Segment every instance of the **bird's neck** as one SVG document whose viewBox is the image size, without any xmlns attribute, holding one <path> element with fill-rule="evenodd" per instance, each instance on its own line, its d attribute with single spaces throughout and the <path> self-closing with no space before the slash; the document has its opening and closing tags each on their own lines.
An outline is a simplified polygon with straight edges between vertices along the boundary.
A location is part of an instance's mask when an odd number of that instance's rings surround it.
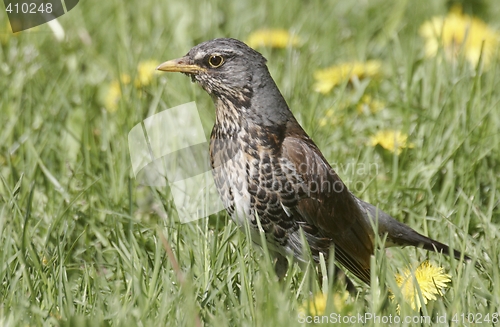
<svg viewBox="0 0 500 327">
<path fill-rule="evenodd" d="M 214 99 L 214 103 L 216 108 L 216 112 L 215 123 L 213 132 L 214 132 L 217 139 L 234 139 L 244 126 L 242 126 L 244 122 L 243 118 L 240 112 L 245 107 L 236 107 L 235 103 L 231 101 L 224 97 L 218 97 Z"/>
<path fill-rule="evenodd" d="M 226 92 L 224 94 L 211 94 L 216 108 L 216 119 L 213 132 L 215 137 L 219 139 L 233 139 L 237 138 L 241 131 L 261 130 L 268 134 L 273 134 L 275 130 L 280 131 L 284 129 L 289 121 L 295 120 L 287 104 L 276 85 L 269 74 L 258 80 L 254 80 L 250 87 L 244 89 L 237 92 Z"/>
</svg>

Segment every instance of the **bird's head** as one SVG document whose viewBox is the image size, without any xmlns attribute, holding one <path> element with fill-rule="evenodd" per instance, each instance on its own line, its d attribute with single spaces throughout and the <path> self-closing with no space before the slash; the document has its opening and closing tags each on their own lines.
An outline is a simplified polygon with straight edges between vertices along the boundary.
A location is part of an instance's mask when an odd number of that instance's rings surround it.
<svg viewBox="0 0 500 327">
<path fill-rule="evenodd" d="M 267 73 L 266 60 L 262 55 L 239 40 L 227 38 L 220 38 L 198 44 L 194 47 L 182 58 L 167 61 L 158 66 L 157 70 L 169 72 L 180 72 L 189 75 L 193 81 L 199 83 L 208 93 L 217 97 L 218 95 L 226 96 L 239 92 L 246 92 L 252 85 L 255 79 L 261 75 Z"/>
<path fill-rule="evenodd" d="M 212 96 L 216 105 L 218 113 L 227 115 L 231 111 L 243 117 L 247 120 L 252 120 L 255 124 L 267 125 L 280 124 L 291 118 L 291 113 L 270 74 L 266 65 L 266 59 L 258 52 L 249 47 L 244 43 L 238 40 L 229 38 L 220 38 L 201 43 L 192 48 L 184 57 L 164 62 L 158 66 L 157 70 L 169 72 L 179 72 L 189 75 L 193 81 L 200 84 L 204 90 Z"/>
</svg>

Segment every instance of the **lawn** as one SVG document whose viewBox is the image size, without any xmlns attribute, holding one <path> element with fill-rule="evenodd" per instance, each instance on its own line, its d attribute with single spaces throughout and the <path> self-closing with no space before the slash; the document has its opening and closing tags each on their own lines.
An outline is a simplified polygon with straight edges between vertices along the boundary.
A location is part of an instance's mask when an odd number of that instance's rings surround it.
<svg viewBox="0 0 500 327">
<path fill-rule="evenodd" d="M 362 325 L 361 316 L 367 326 L 384 325 L 391 316 L 391 325 L 430 326 L 496 325 L 500 318 L 500 126 L 500 7 L 496 0 L 458 1 L 462 8 L 443 0 L 404 1 L 400 0 L 263 1 L 257 5 L 242 1 L 110 1 L 84 0 L 58 20 L 63 37 L 47 24 L 12 35 L 5 11 L 0 13 L 0 326 L 304 326 L 315 315 L 333 325 Z M 253 245 L 224 212 L 182 224 L 169 187 L 142 185 L 134 176 L 129 150 L 128 133 L 147 118 L 172 107 L 196 101 L 205 135 L 209 136 L 215 118 L 213 101 L 203 90 L 181 74 L 154 73 L 155 64 L 185 55 L 196 43 L 218 37 L 232 37 L 245 41 L 262 28 L 286 30 L 290 39 L 285 46 L 256 44 L 257 49 L 268 59 L 268 68 L 294 114 L 353 193 L 422 233 L 469 254 L 474 260 L 469 264 L 415 248 L 384 249 L 382 240 L 372 260 L 372 283 L 369 287 L 354 279 L 359 292 L 349 296 L 326 270 L 327 262 L 317 269 L 290 264 L 285 280 L 278 281 L 268 252 Z M 437 297 L 415 311 L 399 289 L 395 276 L 427 260 L 450 276 Z M 490 31 L 493 41 L 480 46 L 454 38 L 431 49 L 422 26 L 434 17 L 445 17 L 451 12 L 462 19 L 474 15 L 478 32 Z M 478 35 L 449 24 L 466 38 Z M 351 77 L 353 61 L 361 64 L 360 73 Z M 335 65 L 349 68 L 343 70 L 327 69 Z M 176 139 L 165 137 L 165 142 L 175 144 Z"/>
</svg>

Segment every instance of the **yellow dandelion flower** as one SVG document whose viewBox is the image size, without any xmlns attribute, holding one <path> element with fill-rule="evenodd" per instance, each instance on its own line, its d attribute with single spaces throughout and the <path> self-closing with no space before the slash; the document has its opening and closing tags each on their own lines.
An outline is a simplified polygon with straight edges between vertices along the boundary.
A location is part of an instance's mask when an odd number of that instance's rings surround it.
<svg viewBox="0 0 500 327">
<path fill-rule="evenodd" d="M 105 108 L 110 112 L 114 112 L 116 111 L 118 107 L 118 103 L 121 97 L 122 92 L 121 91 L 121 87 L 119 81 L 114 81 L 109 85 L 108 90 L 104 101 L 105 103 Z"/>
<path fill-rule="evenodd" d="M 344 292 L 337 292 L 333 294 L 333 303 L 335 308 L 339 311 L 345 308 L 348 303 L 350 296 L 348 291 L 346 290 L 342 291 Z"/>
<path fill-rule="evenodd" d="M 323 315 L 325 313 L 327 301 L 327 297 L 322 293 L 319 293 L 307 301 L 306 302 L 300 309 L 299 307 L 299 311 L 305 314 L 309 314 L 315 316 Z"/>
<path fill-rule="evenodd" d="M 320 316 L 326 314 L 326 309 L 328 298 L 325 294 L 319 293 L 309 299 L 299 308 L 299 312 L 303 314 L 308 314 L 314 316 Z M 348 306 L 349 292 L 345 290 L 346 291 L 341 292 L 337 292 L 333 294 L 333 304 L 336 310 L 340 311 Z"/>
<path fill-rule="evenodd" d="M 282 29 L 262 29 L 252 33 L 249 37 L 246 42 L 249 47 L 255 48 L 262 47 L 281 48 L 285 48 L 288 46 L 295 47 L 299 46 L 301 41 L 299 37 L 290 33 L 286 30 Z"/>
<path fill-rule="evenodd" d="M 137 69 L 137 75 L 134 84 L 137 88 L 143 87 L 148 85 L 152 82 L 153 78 L 153 76 L 157 74 L 156 68 L 160 63 L 154 60 L 150 60 L 139 63 Z"/>
<path fill-rule="evenodd" d="M 396 274 L 396 282 L 400 289 L 404 299 L 414 310 L 419 311 L 422 306 L 417 288 L 418 286 L 425 305 L 430 300 L 435 300 L 437 299 L 436 295 L 442 294 L 442 290 L 448 287 L 447 283 L 451 281 L 451 276 L 445 273 L 443 268 L 434 266 L 428 261 L 424 261 L 414 270 L 407 269 L 401 274 Z M 394 298 L 393 294 L 390 298 Z"/>
<path fill-rule="evenodd" d="M 370 95 L 364 95 L 361 99 L 357 106 L 357 109 L 358 113 L 368 112 L 373 114 L 378 112 L 385 108 L 385 103 L 377 99 L 375 99 Z"/>
<path fill-rule="evenodd" d="M 383 130 L 385 131 L 380 131 L 376 134 L 370 138 L 370 144 L 373 146 L 379 145 L 388 150 L 392 152 L 396 152 L 399 155 L 404 148 L 412 148 L 414 145 L 411 143 L 407 143 L 408 135 L 405 134 L 399 131 L 389 130 Z"/>
<path fill-rule="evenodd" d="M 120 80 L 113 80 L 108 87 L 107 93 L 104 100 L 105 109 L 112 113 L 118 109 L 118 104 L 122 95 L 122 91 L 121 87 L 124 85 L 130 84 L 131 80 L 130 76 L 126 74 L 122 74 L 120 77 Z"/>
<path fill-rule="evenodd" d="M 500 33 L 492 29 L 480 19 L 463 14 L 460 7 L 454 7 L 446 17 L 437 16 L 426 22 L 420 28 L 420 34 L 425 40 L 425 52 L 428 57 L 432 57 L 436 55 L 440 47 L 443 48 L 445 55 L 448 60 L 455 60 L 462 52 L 467 61 L 474 66 L 478 63 L 484 41 L 483 56 L 483 61 L 486 67 L 491 60 L 498 46 L 500 38 Z"/>
<path fill-rule="evenodd" d="M 325 94 L 330 92 L 334 87 L 339 85 L 346 81 L 351 81 L 355 79 L 373 78 L 380 74 L 382 65 L 380 61 L 374 60 L 370 60 L 366 62 L 360 62 L 356 61 L 339 64 L 324 69 L 318 70 L 313 74 L 316 81 L 314 87 L 315 91 Z"/>
</svg>

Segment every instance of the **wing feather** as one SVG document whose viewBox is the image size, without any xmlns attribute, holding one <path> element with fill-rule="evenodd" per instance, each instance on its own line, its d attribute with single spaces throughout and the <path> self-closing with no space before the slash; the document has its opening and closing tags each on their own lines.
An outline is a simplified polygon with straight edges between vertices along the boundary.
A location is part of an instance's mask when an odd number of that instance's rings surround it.
<svg viewBox="0 0 500 327">
<path fill-rule="evenodd" d="M 313 142 L 304 132 L 296 133 L 291 132 L 284 140 L 281 153 L 283 160 L 287 160 L 294 166 L 302 181 L 300 192 L 300 196 L 294 211 L 300 216 L 303 221 L 317 228 L 320 236 L 330 238 L 335 246 L 336 259 L 346 268 L 366 283 L 370 283 L 370 257 L 374 252 L 373 239 L 374 235 L 372 228 L 364 217 L 354 197 L 331 167 Z"/>
</svg>

